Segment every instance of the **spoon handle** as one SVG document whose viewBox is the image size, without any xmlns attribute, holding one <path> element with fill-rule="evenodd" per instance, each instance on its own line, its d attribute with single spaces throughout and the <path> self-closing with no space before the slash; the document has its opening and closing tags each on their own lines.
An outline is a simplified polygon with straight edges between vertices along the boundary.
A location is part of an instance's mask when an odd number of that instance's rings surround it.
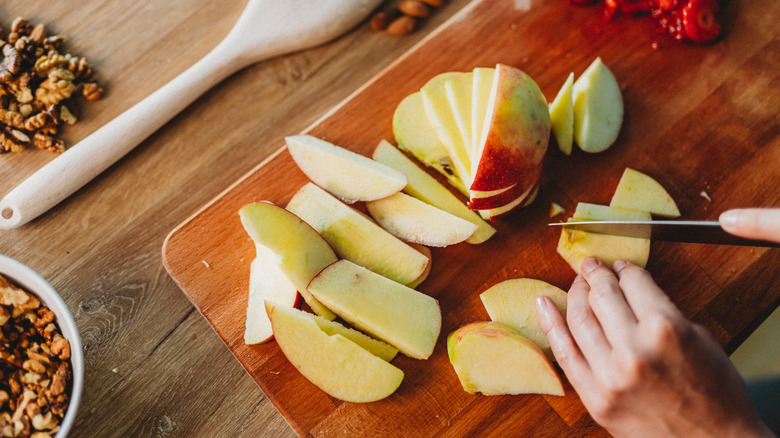
<svg viewBox="0 0 780 438">
<path fill-rule="evenodd" d="M 229 42 L 231 38 L 227 38 L 203 58 L 171 81 L 52 160 L 29 177 L 0 200 L 0 229 L 10 229 L 18 227 L 39 216 L 83 186 L 129 152 L 205 92 L 223 79 L 244 66 L 246 62 Z"/>
</svg>

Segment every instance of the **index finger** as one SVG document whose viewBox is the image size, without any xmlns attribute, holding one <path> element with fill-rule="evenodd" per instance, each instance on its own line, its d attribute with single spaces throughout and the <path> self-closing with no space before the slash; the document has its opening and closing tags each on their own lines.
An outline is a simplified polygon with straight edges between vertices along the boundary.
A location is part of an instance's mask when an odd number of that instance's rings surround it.
<svg viewBox="0 0 780 438">
<path fill-rule="evenodd" d="M 751 208 L 749 209 L 737 209 L 729 210 L 721 214 L 719 218 L 719 222 L 724 230 L 732 234 L 747 238 L 767 240 L 775 242 L 780 242 L 780 208 Z"/>
</svg>

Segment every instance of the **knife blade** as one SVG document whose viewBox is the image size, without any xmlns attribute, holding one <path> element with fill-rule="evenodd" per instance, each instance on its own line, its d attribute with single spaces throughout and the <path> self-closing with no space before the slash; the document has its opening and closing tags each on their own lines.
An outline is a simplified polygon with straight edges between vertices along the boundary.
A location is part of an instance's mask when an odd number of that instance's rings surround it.
<svg viewBox="0 0 780 438">
<path fill-rule="evenodd" d="M 651 239 L 655 240 L 679 242 L 728 245 L 754 246 L 765 247 L 780 247 L 780 243 L 770 241 L 747 239 L 732 235 L 723 230 L 718 221 L 704 221 L 653 220 L 649 221 L 576 221 L 547 224 L 550 226 L 602 234 Z"/>
</svg>

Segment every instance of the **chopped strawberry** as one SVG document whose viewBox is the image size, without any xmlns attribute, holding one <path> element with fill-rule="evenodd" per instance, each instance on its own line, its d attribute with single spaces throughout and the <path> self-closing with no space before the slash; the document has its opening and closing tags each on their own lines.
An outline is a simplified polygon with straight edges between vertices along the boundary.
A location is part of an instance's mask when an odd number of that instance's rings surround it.
<svg viewBox="0 0 780 438">
<path fill-rule="evenodd" d="M 690 0 L 683 8 L 682 14 L 683 18 L 683 24 L 686 36 L 691 40 L 697 42 L 710 42 L 714 40 L 719 36 L 721 27 L 716 15 L 719 9 L 717 0 Z"/>
</svg>

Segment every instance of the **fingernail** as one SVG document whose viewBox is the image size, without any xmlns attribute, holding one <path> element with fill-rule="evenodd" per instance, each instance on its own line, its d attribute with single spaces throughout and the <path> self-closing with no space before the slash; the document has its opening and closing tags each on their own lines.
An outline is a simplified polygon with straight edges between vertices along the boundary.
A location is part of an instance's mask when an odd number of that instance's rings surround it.
<svg viewBox="0 0 780 438">
<path fill-rule="evenodd" d="M 732 228 L 738 225 L 740 214 L 738 210 L 729 210 L 719 215 L 719 222 L 723 228 Z"/>
<path fill-rule="evenodd" d="M 584 274 L 587 274 L 598 268 L 600 263 L 598 259 L 594 257 L 588 257 L 583 260 L 581 267 Z"/>
<path fill-rule="evenodd" d="M 616 260 L 613 265 L 613 269 L 615 273 L 618 273 L 629 264 L 626 260 Z"/>
</svg>

